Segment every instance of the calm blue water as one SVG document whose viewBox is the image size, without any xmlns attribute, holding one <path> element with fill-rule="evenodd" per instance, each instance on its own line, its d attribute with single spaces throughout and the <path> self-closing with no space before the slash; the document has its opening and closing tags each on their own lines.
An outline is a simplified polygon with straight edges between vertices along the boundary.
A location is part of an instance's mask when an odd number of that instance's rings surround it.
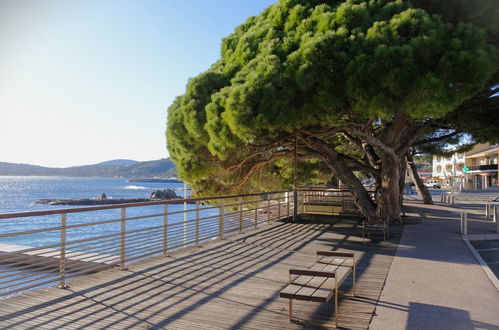
<svg viewBox="0 0 499 330">
<path fill-rule="evenodd" d="M 22 177 L 0 176 L 0 213 L 4 213 L 71 208 L 78 206 L 60 206 L 38 205 L 34 202 L 39 199 L 86 198 L 92 198 L 102 193 L 113 198 L 147 198 L 153 190 L 171 188 L 178 189 L 177 194 L 182 195 L 182 183 L 132 183 L 120 178 L 78 178 L 56 177 Z M 7 219 L 0 220 L 0 234 L 41 229 L 59 226 L 61 221 L 58 215 L 49 216 Z M 159 215 L 163 210 L 163 206 L 156 206 L 127 208 L 126 214 L 127 218 L 158 213 L 158 217 L 127 221 L 126 230 L 131 231 L 138 229 L 159 226 L 163 223 L 163 217 Z M 0 237 L 0 243 L 34 246 L 42 246 L 59 243 L 61 233 L 57 230 L 11 237 Z M 120 229 L 120 223 L 110 223 L 79 228 L 68 229 L 67 236 L 68 241 L 119 233 Z M 67 218 L 67 225 L 90 223 L 98 221 L 120 219 L 120 209 L 78 213 L 68 213 Z M 168 223 L 172 224 L 181 222 L 185 219 L 183 214 L 169 216 Z M 169 212 L 181 211 L 185 208 L 183 204 L 169 205 Z M 217 215 L 216 210 L 211 209 L 202 211 L 200 216 Z M 190 212 L 187 221 L 195 216 L 195 212 Z M 195 205 L 187 204 L 187 209 L 194 209 Z M 172 231 L 176 228 L 181 231 L 181 226 L 173 226 Z"/>
</svg>

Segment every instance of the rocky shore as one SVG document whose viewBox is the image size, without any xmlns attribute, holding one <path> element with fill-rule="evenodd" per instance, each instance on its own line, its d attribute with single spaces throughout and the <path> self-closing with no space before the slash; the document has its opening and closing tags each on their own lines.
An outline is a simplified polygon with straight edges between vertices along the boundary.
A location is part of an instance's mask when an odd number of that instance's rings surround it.
<svg viewBox="0 0 499 330">
<path fill-rule="evenodd" d="M 154 201 L 169 200 L 178 200 L 178 203 L 184 203 L 178 195 L 171 189 L 167 189 L 163 190 L 159 190 L 155 191 L 151 194 L 149 198 L 122 198 L 118 199 L 112 198 L 108 198 L 105 193 L 99 195 L 92 199 L 45 199 L 37 200 L 34 204 L 57 205 L 108 205 L 115 204 L 134 203 Z M 186 201 L 190 204 L 196 202 L 192 201 Z"/>
</svg>

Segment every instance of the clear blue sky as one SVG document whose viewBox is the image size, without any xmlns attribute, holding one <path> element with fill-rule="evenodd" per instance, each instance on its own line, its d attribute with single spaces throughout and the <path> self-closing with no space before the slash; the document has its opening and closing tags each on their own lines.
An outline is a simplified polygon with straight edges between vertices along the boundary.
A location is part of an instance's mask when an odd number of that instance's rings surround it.
<svg viewBox="0 0 499 330">
<path fill-rule="evenodd" d="M 183 93 L 188 79 L 207 69 L 220 55 L 221 39 L 229 34 L 250 16 L 257 15 L 276 0 L 84 0 L 0 0 L 0 161 L 26 163 L 59 167 L 94 163 L 117 158 L 148 160 L 167 157 L 165 142 L 166 110 L 176 96 Z"/>
</svg>

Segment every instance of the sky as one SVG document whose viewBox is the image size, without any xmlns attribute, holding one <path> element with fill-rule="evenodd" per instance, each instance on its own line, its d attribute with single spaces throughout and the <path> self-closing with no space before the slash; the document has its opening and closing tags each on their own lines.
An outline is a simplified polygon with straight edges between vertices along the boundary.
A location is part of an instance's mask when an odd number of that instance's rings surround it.
<svg viewBox="0 0 499 330">
<path fill-rule="evenodd" d="M 167 109 L 175 97 L 184 93 L 187 80 L 208 69 L 220 56 L 221 41 L 250 16 L 257 15 L 276 0 L 50 0 L 49 0 L 0 0 L 0 161 L 58 167 L 91 164 L 113 159 L 153 160 L 168 157 L 165 137 Z"/>
</svg>

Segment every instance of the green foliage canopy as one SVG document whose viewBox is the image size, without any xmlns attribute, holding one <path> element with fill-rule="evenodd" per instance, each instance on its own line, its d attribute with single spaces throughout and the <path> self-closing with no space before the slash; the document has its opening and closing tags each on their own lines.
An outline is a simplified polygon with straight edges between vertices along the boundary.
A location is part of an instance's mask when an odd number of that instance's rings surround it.
<svg viewBox="0 0 499 330">
<path fill-rule="evenodd" d="M 297 131 L 341 128 L 351 122 L 390 121 L 396 114 L 403 114 L 415 121 L 443 117 L 484 88 L 491 75 L 497 68 L 497 51 L 490 43 L 484 30 L 469 23 L 450 20 L 404 1 L 378 0 L 374 1 L 282 0 L 268 8 L 257 17 L 251 17 L 222 42 L 221 58 L 207 71 L 190 80 L 184 95 L 178 97 L 168 110 L 167 142 L 170 155 L 177 165 L 180 176 L 197 189 L 214 192 L 220 187 L 234 185 L 241 177 L 236 166 L 255 153 L 255 146 L 269 143 L 280 137 Z M 247 181 L 245 189 L 276 184 L 286 177 L 282 169 L 290 166 L 289 148 L 275 146 L 274 157 L 266 157 L 268 166 L 260 166 L 252 174 L 260 173 L 260 180 Z M 320 177 L 318 165 L 308 172 L 311 177 Z M 312 165 L 306 158 L 301 164 L 305 169 Z M 288 161 L 275 162 L 282 157 Z"/>
</svg>

